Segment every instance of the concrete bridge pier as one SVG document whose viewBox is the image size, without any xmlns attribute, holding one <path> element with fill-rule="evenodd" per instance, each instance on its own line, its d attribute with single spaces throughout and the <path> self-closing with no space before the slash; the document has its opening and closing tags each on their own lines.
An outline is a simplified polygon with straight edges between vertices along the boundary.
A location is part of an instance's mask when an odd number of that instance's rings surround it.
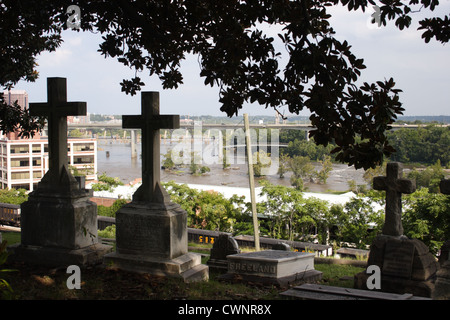
<svg viewBox="0 0 450 320">
<path fill-rule="evenodd" d="M 137 158 L 137 139 L 136 130 L 132 130 L 130 131 L 131 133 L 131 157 L 132 159 Z"/>
</svg>

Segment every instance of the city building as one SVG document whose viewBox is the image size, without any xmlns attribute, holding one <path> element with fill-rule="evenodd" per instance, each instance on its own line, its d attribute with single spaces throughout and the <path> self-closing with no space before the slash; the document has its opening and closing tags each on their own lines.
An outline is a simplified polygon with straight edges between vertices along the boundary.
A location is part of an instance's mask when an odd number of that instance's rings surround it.
<svg viewBox="0 0 450 320">
<path fill-rule="evenodd" d="M 22 188 L 32 191 L 36 188 L 37 184 L 48 170 L 48 141 L 46 138 L 34 139 L 24 139 L 10 140 L 3 137 L 0 141 L 0 185 L 2 189 L 7 188 Z M 68 147 L 69 167 L 73 174 L 81 174 L 86 176 L 86 180 L 97 180 L 97 143 L 96 139 L 76 139 L 68 138 Z"/>
<path fill-rule="evenodd" d="M 23 108 L 28 108 L 29 106 L 28 93 L 24 90 L 9 90 L 7 91 L 3 91 L 4 96 L 4 100 L 6 104 L 11 105 L 16 101 L 17 101 L 19 105 Z"/>
<path fill-rule="evenodd" d="M 19 137 L 18 132 L 14 132 L 4 133 L 0 132 L 0 186 L 2 189 L 7 188 L 23 188 L 27 190 L 33 191 L 41 179 L 48 170 L 48 141 L 47 137 L 41 137 L 40 133 L 35 133 L 34 137 L 30 139 Z M 87 180 L 97 180 L 97 143 L 96 139 L 86 138 L 68 138 L 68 165 L 73 174 L 78 174 L 85 175 Z M 10 105 L 17 101 L 22 108 L 28 108 L 28 94 L 23 90 L 4 91 L 5 102 Z M 78 122 L 83 121 L 88 117 L 79 117 Z M 77 122 L 72 116 L 69 121 Z"/>
</svg>

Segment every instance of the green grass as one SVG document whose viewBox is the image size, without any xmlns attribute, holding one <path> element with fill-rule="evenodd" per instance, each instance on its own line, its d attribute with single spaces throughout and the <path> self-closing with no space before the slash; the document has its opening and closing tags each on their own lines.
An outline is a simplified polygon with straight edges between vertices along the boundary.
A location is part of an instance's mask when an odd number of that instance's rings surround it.
<svg viewBox="0 0 450 320">
<path fill-rule="evenodd" d="M 137 278 L 143 275 L 133 275 L 116 271 L 112 271 L 89 269 L 83 270 L 83 290 L 68 290 L 65 286 L 67 275 L 64 270 L 53 273 L 38 273 L 31 268 L 23 274 L 14 274 L 8 275 L 8 279 L 15 289 L 16 299 L 73 299 L 114 299 L 118 298 L 131 299 L 231 299 L 280 299 L 279 293 L 281 289 L 274 287 L 263 287 L 255 285 L 249 285 L 242 283 L 230 283 L 219 281 L 216 273 L 210 272 L 210 281 L 195 283 L 185 283 L 176 279 L 167 279 L 161 280 L 150 278 Z M 324 273 L 320 284 L 343 287 L 353 287 L 353 276 L 364 268 L 347 265 L 323 264 L 315 263 L 315 269 Z M 20 242 L 20 232 L 2 232 L 3 240 L 8 241 L 8 245 Z M 198 245 L 190 242 L 189 247 L 197 247 L 199 253 L 206 253 L 204 249 L 211 248 L 211 244 Z M 32 286 L 24 286 L 22 279 L 28 279 Z M 124 288 L 122 293 L 115 293 L 117 286 Z M 209 257 L 204 255 L 201 262 L 205 265 Z M 54 284 L 60 285 L 56 291 Z"/>
<path fill-rule="evenodd" d="M 8 245 L 10 245 L 21 242 L 21 236 L 20 232 L 7 232 L 3 231 L 1 232 L 3 241 L 7 240 Z"/>
<path fill-rule="evenodd" d="M 354 283 L 353 279 L 349 280 L 339 280 L 344 277 L 349 277 L 353 278 L 354 275 L 364 270 L 364 268 L 347 265 L 325 264 L 315 264 L 314 266 L 316 270 L 323 272 L 323 277 L 321 283 L 326 285 L 344 287 L 352 288 Z"/>
</svg>

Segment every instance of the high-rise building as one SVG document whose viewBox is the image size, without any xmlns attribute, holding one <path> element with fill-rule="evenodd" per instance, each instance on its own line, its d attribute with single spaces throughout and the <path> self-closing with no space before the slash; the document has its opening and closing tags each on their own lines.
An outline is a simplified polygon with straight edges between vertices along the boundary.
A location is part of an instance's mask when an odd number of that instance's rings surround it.
<svg viewBox="0 0 450 320">
<path fill-rule="evenodd" d="M 28 108 L 29 106 L 28 95 L 26 91 L 24 90 L 8 90 L 10 91 L 5 91 L 3 92 L 4 96 L 4 101 L 5 99 L 6 104 L 11 105 L 16 101 L 17 101 L 19 105 L 23 108 Z"/>
</svg>

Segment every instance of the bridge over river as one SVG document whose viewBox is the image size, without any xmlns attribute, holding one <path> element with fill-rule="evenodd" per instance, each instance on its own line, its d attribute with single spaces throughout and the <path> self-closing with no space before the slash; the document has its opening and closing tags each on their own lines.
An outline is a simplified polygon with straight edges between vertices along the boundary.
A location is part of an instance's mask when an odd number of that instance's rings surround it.
<svg viewBox="0 0 450 320">
<path fill-rule="evenodd" d="M 180 123 L 180 129 L 186 129 L 186 137 L 189 137 L 188 130 L 200 130 L 201 133 L 203 129 L 209 130 L 214 129 L 221 131 L 222 130 L 234 130 L 243 129 L 243 123 L 237 124 L 212 124 L 199 122 L 189 123 Z M 314 130 L 314 127 L 309 124 L 250 124 L 250 129 L 267 129 L 290 130 L 300 130 L 305 131 L 306 140 L 309 140 L 309 131 Z M 70 123 L 68 125 L 68 129 L 105 129 L 104 133 L 104 137 L 106 137 L 106 133 L 109 129 L 111 133 L 115 129 L 123 129 L 121 121 L 119 121 L 112 123 L 99 122 L 82 124 Z M 131 154 L 132 158 L 137 157 L 136 148 L 137 136 L 136 129 L 126 129 L 131 131 Z M 424 126 L 419 124 L 406 124 L 402 125 L 398 124 L 392 124 L 392 130 L 397 130 L 405 128 L 408 129 L 417 129 Z M 267 147 L 286 147 L 286 144 L 282 144 L 274 143 Z M 232 146 L 224 146 L 227 148 L 234 147 L 238 147 L 241 145 L 236 144 Z M 449 127 L 450 125 L 437 125 L 443 127 Z"/>
</svg>

